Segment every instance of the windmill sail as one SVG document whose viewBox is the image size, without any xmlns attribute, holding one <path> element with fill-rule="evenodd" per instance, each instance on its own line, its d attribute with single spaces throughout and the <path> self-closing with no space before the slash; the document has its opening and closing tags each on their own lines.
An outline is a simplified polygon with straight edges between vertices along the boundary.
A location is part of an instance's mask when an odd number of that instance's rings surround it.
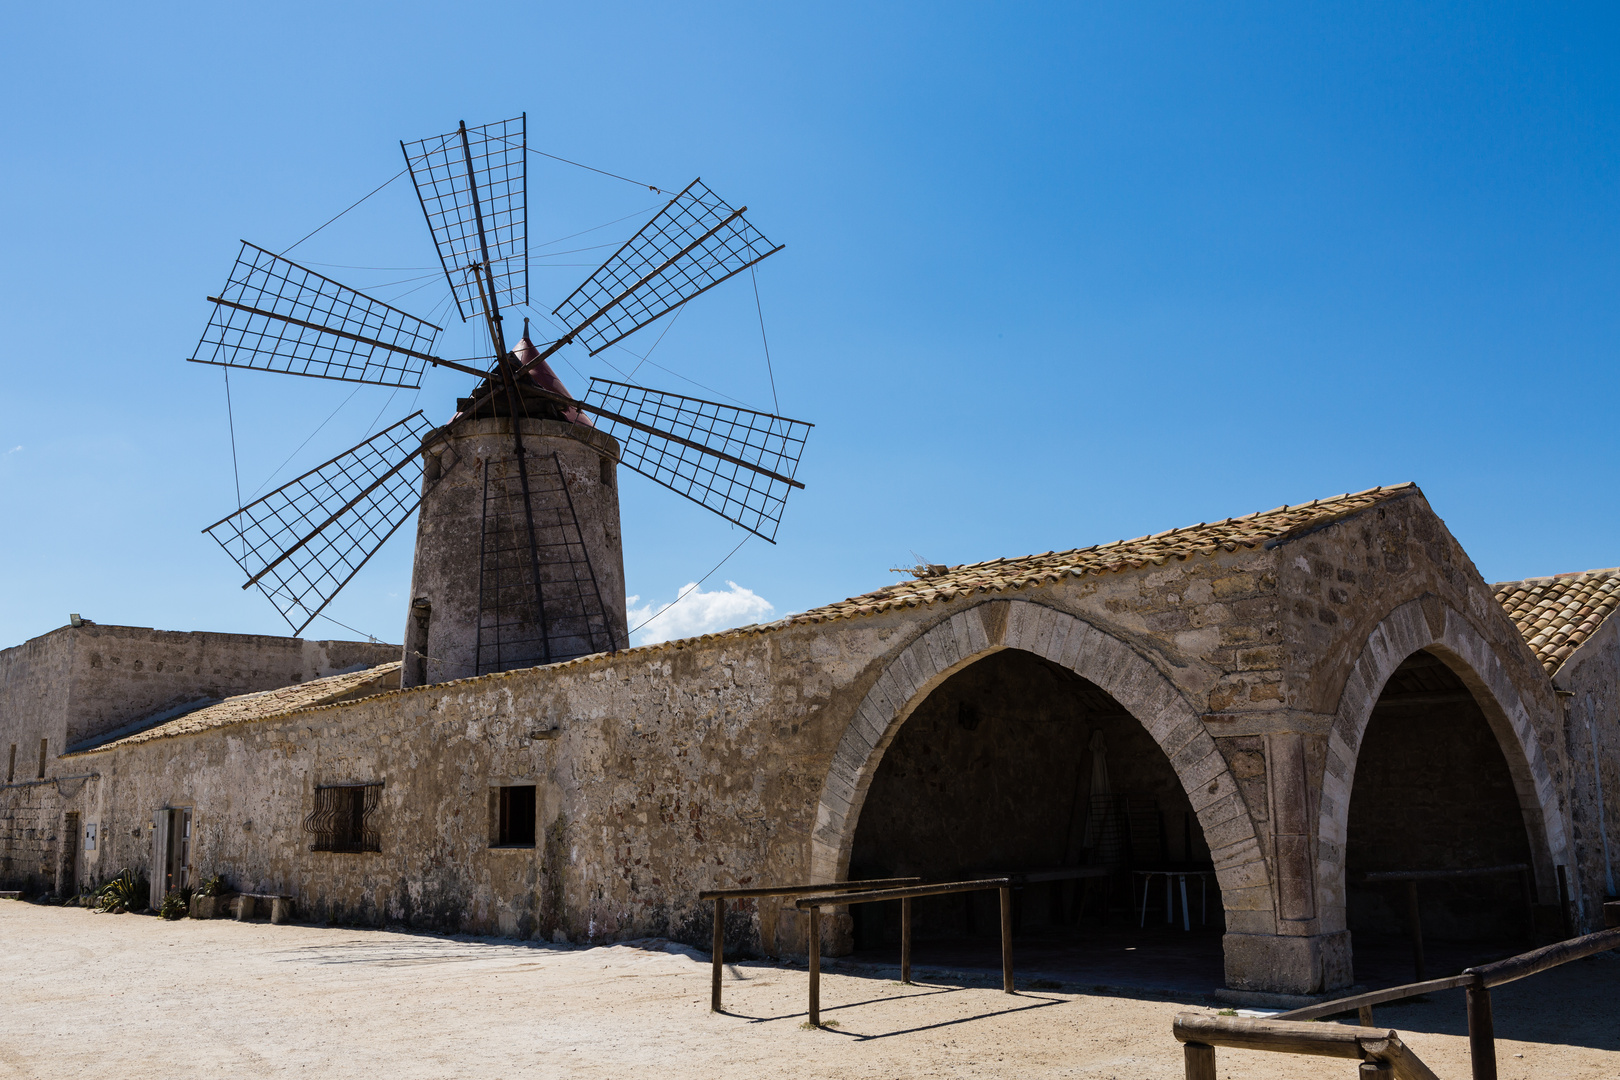
<svg viewBox="0 0 1620 1080">
<path fill-rule="evenodd" d="M 794 477 L 811 424 L 766 413 L 602 379 L 593 379 L 585 399 L 598 427 L 620 441 L 622 463 L 773 544 L 789 490 L 804 487 Z"/>
<path fill-rule="evenodd" d="M 528 303 L 528 254 L 526 224 L 526 115 L 474 128 L 461 127 L 456 131 L 401 146 L 462 320 L 483 314 L 476 280 L 469 274 L 469 266 L 484 264 L 486 249 L 496 305 Z"/>
<path fill-rule="evenodd" d="M 417 507 L 422 495 L 415 470 L 405 468 L 421 451 L 424 438 L 435 429 L 417 412 L 203 530 L 216 540 L 248 575 L 247 585 L 257 585 L 298 634 L 308 625 Z"/>
<path fill-rule="evenodd" d="M 697 179 L 680 193 L 553 311 L 594 355 L 717 284 L 779 251 L 742 216 L 746 209 L 734 210 Z"/>
<path fill-rule="evenodd" d="M 395 387 L 418 388 L 440 328 L 245 241 L 225 287 L 218 297 L 208 297 L 216 306 L 190 361 Z"/>
</svg>

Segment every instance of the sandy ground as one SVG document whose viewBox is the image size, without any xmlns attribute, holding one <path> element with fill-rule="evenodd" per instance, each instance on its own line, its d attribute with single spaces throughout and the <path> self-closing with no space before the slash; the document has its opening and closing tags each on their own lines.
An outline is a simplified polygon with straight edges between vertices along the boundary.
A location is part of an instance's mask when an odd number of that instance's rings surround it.
<svg viewBox="0 0 1620 1080">
<path fill-rule="evenodd" d="M 447 938 L 400 932 L 108 915 L 0 901 L 0 1077 L 60 1077 L 92 1066 L 132 1077 L 575 1077 L 654 1075 L 656 1080 L 782 1077 L 992 1077 L 1179 1078 L 1182 1054 L 1169 1029 L 1175 1012 L 1214 1003 L 1031 989 L 1007 997 L 978 973 L 978 986 L 922 968 L 923 985 L 901 987 L 883 970 L 824 975 L 822 1031 L 804 1028 L 806 977 L 802 969 L 750 962 L 727 969 L 725 1015 L 708 1012 L 708 963 L 690 950 L 669 952 L 657 944 L 573 949 L 491 939 Z M 1600 956 L 1495 992 L 1501 1078 L 1620 1078 L 1620 960 Z M 1444 1080 L 1469 1076 L 1461 994 L 1454 990 L 1425 1003 L 1380 1009 L 1378 1022 L 1396 1028 Z M 1354 1062 L 1222 1050 L 1218 1074 L 1246 1080 L 1355 1077 Z"/>
</svg>

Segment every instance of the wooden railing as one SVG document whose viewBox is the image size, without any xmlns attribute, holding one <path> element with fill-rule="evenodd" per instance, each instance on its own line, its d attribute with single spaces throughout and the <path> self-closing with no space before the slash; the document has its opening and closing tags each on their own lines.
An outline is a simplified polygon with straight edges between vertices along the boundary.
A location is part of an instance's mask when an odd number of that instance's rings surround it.
<svg viewBox="0 0 1620 1080">
<path fill-rule="evenodd" d="M 1395 1032 L 1372 1027 L 1372 1006 L 1453 988 L 1466 989 L 1472 1080 L 1497 1080 L 1494 1034 L 1490 989 L 1601 952 L 1620 947 L 1620 927 L 1568 940 L 1490 964 L 1468 968 L 1458 976 L 1397 986 L 1295 1009 L 1265 1020 L 1186 1013 L 1177 1016 L 1172 1030 L 1184 1047 L 1187 1080 L 1214 1080 L 1214 1047 L 1225 1046 L 1324 1056 L 1362 1057 L 1362 1077 L 1389 1075 L 1417 1080 L 1435 1076 L 1409 1050 L 1401 1046 Z M 1360 1027 L 1315 1025 L 1304 1021 L 1357 1012 Z"/>
<path fill-rule="evenodd" d="M 722 1012 L 722 970 L 724 959 L 724 913 L 726 900 L 733 899 L 780 897 L 822 893 L 837 893 L 843 890 L 869 890 L 876 886 L 913 884 L 923 880 L 917 877 L 903 877 L 817 884 L 707 890 L 699 892 L 699 901 L 714 900 L 712 954 L 711 1011 Z M 816 943 L 812 950 L 812 954 L 819 954 L 819 936 L 812 938 Z M 819 925 L 812 925 L 812 933 L 819 935 Z M 812 923 L 817 924 L 818 920 L 812 914 Z"/>
<path fill-rule="evenodd" d="M 796 901 L 796 907 L 810 912 L 809 989 L 809 1022 L 819 1027 L 820 956 L 819 939 L 820 909 L 824 907 L 899 900 L 901 904 L 901 983 L 911 983 L 911 900 L 922 897 L 993 890 L 1000 894 L 1000 931 L 1003 992 L 1014 993 L 1012 957 L 1012 890 L 1031 884 L 1105 876 L 1110 870 L 1101 867 L 1081 866 L 1011 873 L 978 879 L 881 889 L 852 893 L 805 896 Z"/>
<path fill-rule="evenodd" d="M 1183 1043 L 1186 1080 L 1217 1080 L 1215 1047 L 1225 1047 L 1360 1060 L 1360 1080 L 1392 1076 L 1401 1080 L 1438 1080 L 1437 1076 L 1404 1044 L 1394 1030 L 1274 1020 L 1261 1020 L 1183 1012 L 1173 1020 L 1174 1036 Z"/>
</svg>

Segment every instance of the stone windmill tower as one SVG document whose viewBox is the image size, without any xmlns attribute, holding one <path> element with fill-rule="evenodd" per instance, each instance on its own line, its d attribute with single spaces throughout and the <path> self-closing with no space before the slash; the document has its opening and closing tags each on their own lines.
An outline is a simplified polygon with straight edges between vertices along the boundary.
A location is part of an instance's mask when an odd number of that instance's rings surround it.
<svg viewBox="0 0 1620 1080">
<path fill-rule="evenodd" d="M 192 361 L 416 389 L 429 363 L 479 380 L 444 427 L 434 427 L 419 411 L 206 528 L 299 634 L 418 507 L 420 518 L 404 652 L 405 686 L 566 660 L 628 645 L 617 475 L 621 463 L 769 541 L 773 541 L 811 424 L 781 416 L 594 377 L 582 401 L 571 396 L 546 361 L 568 344 L 599 353 L 780 249 L 697 179 L 676 195 L 551 312 L 563 332 L 539 346 L 527 334 L 508 348 L 502 308 L 528 306 L 526 120 L 521 117 L 401 145 L 459 314 L 482 325 L 494 356 L 450 361 L 432 352 L 440 328 L 245 241 Z"/>
<path fill-rule="evenodd" d="M 524 414 L 515 419 L 505 395 L 494 395 L 480 408 L 464 398 L 448 438 L 425 454 L 409 617 L 406 625 L 403 685 L 419 685 L 486 671 L 553 662 L 625 646 L 628 634 L 616 472 L 621 450 L 616 439 L 594 427 L 587 415 L 528 388 L 526 379 L 519 387 Z M 533 383 L 565 397 L 566 390 L 543 360 L 532 372 Z M 537 352 L 526 335 L 513 352 L 522 363 Z M 513 444 L 522 445 L 527 468 L 520 474 Z M 523 500 L 523 482 L 528 484 L 528 513 Z"/>
</svg>

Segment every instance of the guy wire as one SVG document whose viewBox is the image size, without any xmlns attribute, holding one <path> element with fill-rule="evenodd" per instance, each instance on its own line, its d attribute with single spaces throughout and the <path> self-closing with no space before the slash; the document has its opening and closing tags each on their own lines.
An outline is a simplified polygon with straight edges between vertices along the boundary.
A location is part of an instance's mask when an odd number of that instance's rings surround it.
<svg viewBox="0 0 1620 1080">
<path fill-rule="evenodd" d="M 346 214 L 402 176 L 406 174 L 408 167 L 396 174 L 348 207 L 279 253 L 283 257 L 305 241 Z"/>
<path fill-rule="evenodd" d="M 749 539 L 751 535 L 745 535 L 736 547 L 701 579 L 680 594 L 675 601 L 660 610 L 628 632 L 632 634 L 645 627 L 678 604 L 716 573 Z"/>
</svg>

